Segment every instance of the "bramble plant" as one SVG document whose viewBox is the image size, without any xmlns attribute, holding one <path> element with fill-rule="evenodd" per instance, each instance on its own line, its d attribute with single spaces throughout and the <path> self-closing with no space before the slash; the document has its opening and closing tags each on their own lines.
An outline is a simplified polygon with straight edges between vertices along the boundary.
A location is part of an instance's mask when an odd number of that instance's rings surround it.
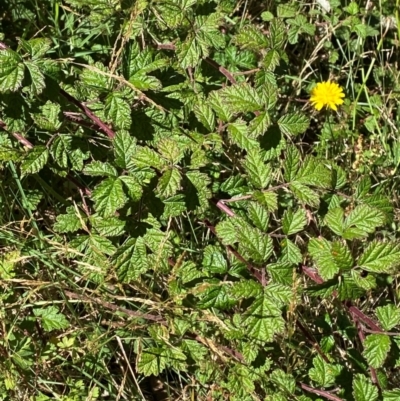
<svg viewBox="0 0 400 401">
<path fill-rule="evenodd" d="M 300 0 L 200 0 L 2 0 L 0 7 L 0 156 L 1 171 L 0 338 L 0 400 L 140 400 L 391 401 L 400 400 L 399 200 L 397 196 L 400 158 L 399 74 L 400 1 Z"/>
</svg>

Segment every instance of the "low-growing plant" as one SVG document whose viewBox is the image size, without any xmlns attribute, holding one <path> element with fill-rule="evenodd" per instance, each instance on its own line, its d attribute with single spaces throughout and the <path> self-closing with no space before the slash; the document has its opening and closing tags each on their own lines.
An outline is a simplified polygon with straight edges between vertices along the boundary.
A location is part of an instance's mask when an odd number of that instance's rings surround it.
<svg viewBox="0 0 400 401">
<path fill-rule="evenodd" d="M 165 0 L 2 0 L 0 23 L 0 45 L 1 281 L 0 398 L 6 400 L 200 400 L 393 401 L 400 398 L 400 294 L 398 286 L 400 259 L 397 192 L 399 156 L 399 3 L 327 0 L 307 1 Z"/>
</svg>

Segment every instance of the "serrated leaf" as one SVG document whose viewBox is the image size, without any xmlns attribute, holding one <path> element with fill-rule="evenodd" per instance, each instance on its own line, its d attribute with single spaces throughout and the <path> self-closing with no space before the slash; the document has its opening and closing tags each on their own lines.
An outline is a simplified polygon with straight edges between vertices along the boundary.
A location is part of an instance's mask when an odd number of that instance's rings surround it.
<svg viewBox="0 0 400 401">
<path fill-rule="evenodd" d="M 267 235 L 263 233 L 259 230 L 248 225 L 245 224 L 240 227 L 237 234 L 240 250 L 243 253 L 244 257 L 252 258 L 255 262 L 264 263 L 268 260 L 272 253 L 273 247 L 271 238 Z"/>
<path fill-rule="evenodd" d="M 246 48 L 254 50 L 260 50 L 268 47 L 268 39 L 256 26 L 248 24 L 248 25 L 243 26 L 235 36 L 235 40 L 236 44 L 242 48 Z"/>
<path fill-rule="evenodd" d="M 157 376 L 165 369 L 166 365 L 166 358 L 162 358 L 163 348 L 150 348 L 141 352 L 137 362 L 137 371 L 142 374 L 146 377 L 152 375 Z"/>
<path fill-rule="evenodd" d="M 163 174 L 159 179 L 156 191 L 159 196 L 164 199 L 173 196 L 178 191 L 180 187 L 181 175 L 177 168 L 171 168 L 166 170 Z"/>
<path fill-rule="evenodd" d="M 24 176 L 30 174 L 34 174 L 41 170 L 47 163 L 49 154 L 48 149 L 44 146 L 37 146 L 30 150 L 28 154 L 22 162 L 21 165 L 21 175 Z"/>
<path fill-rule="evenodd" d="M 61 126 L 61 122 L 59 117 L 61 110 L 60 104 L 52 103 L 51 101 L 47 101 L 44 105 L 40 107 L 41 109 L 41 113 L 32 114 L 33 119 L 40 129 L 54 132 L 58 131 Z"/>
<path fill-rule="evenodd" d="M 223 309 L 227 309 L 231 307 L 236 304 L 236 300 L 230 296 L 230 294 L 226 285 L 218 284 L 216 285 L 212 285 L 205 290 L 201 295 L 201 297 L 197 304 L 200 308 L 205 309 L 212 308 Z M 200 286 L 204 286 L 201 283 Z"/>
<path fill-rule="evenodd" d="M 121 94 L 117 92 L 111 92 L 107 97 L 105 102 L 105 106 L 104 113 L 106 118 L 114 124 L 117 128 L 122 129 L 129 129 L 131 125 L 131 108 L 128 102 L 122 98 Z"/>
<path fill-rule="evenodd" d="M 289 188 L 293 191 L 294 195 L 302 202 L 310 206 L 315 208 L 319 206 L 320 198 L 317 193 L 306 186 L 299 182 L 295 181 L 290 184 Z"/>
<path fill-rule="evenodd" d="M 120 168 L 129 169 L 132 165 L 132 157 L 135 151 L 136 146 L 134 140 L 130 134 L 126 131 L 118 131 L 113 141 L 114 150 L 115 156 L 115 162 Z"/>
<path fill-rule="evenodd" d="M 231 109 L 220 95 L 219 91 L 212 91 L 208 96 L 208 100 L 207 98 L 208 103 L 216 113 L 219 118 L 223 121 L 225 122 L 229 122 L 233 116 L 232 110 Z"/>
<path fill-rule="evenodd" d="M 374 232 L 377 227 L 383 225 L 385 221 L 385 216 L 378 210 L 367 205 L 363 204 L 356 207 L 347 217 L 345 223 L 345 229 L 343 234 L 344 238 L 350 239 L 364 237 L 373 232 Z M 354 226 L 357 228 L 357 232 L 351 230 Z"/>
<path fill-rule="evenodd" d="M 262 231 L 267 231 L 269 222 L 269 213 L 267 208 L 258 203 L 254 202 L 249 202 L 247 209 L 248 216 L 254 225 Z"/>
<path fill-rule="evenodd" d="M 400 398 L 400 389 L 396 389 L 394 390 L 387 390 L 383 391 L 383 401 L 398 401 Z"/>
<path fill-rule="evenodd" d="M 268 211 L 272 212 L 276 210 L 278 206 L 278 198 L 276 193 L 271 191 L 270 193 L 269 191 L 263 192 L 259 191 L 255 191 L 253 195 L 255 200 L 256 200 L 261 204 L 267 207 Z"/>
<path fill-rule="evenodd" d="M 290 240 L 288 239 L 284 239 L 281 243 L 281 249 L 282 255 L 279 261 L 289 264 L 297 265 L 301 262 L 303 258 L 299 248 Z"/>
<path fill-rule="evenodd" d="M 146 271 L 148 267 L 147 252 L 144 237 L 140 237 L 138 238 L 132 238 L 127 241 L 121 246 L 117 250 L 111 259 L 115 265 L 119 279 L 123 282 L 128 283 L 133 280 L 138 279 L 140 275 Z"/>
<path fill-rule="evenodd" d="M 221 222 L 216 225 L 216 231 L 218 236 L 221 240 L 224 245 L 229 245 L 233 244 L 238 241 L 237 240 L 237 230 L 236 226 L 232 220 L 234 219 L 228 219 Z"/>
<path fill-rule="evenodd" d="M 336 234 L 342 237 L 345 226 L 344 223 L 344 210 L 339 207 L 335 208 L 329 209 L 324 219 L 325 224 Z"/>
<path fill-rule="evenodd" d="M 63 314 L 59 312 L 59 309 L 55 306 L 48 306 L 50 307 L 38 308 L 33 310 L 35 315 L 41 323 L 42 326 L 45 331 L 48 332 L 55 330 L 65 329 L 71 326 L 69 322 Z"/>
<path fill-rule="evenodd" d="M 289 182 L 294 181 L 297 175 L 297 173 L 300 167 L 300 153 L 297 148 L 293 146 L 289 146 L 286 151 L 285 153 L 284 164 L 283 166 L 284 170 L 284 177 L 287 182 Z"/>
<path fill-rule="evenodd" d="M 269 114 L 266 112 L 262 112 L 252 120 L 251 121 L 249 125 L 249 134 L 252 138 L 256 138 L 259 136 L 264 134 L 267 130 L 271 123 Z"/>
<path fill-rule="evenodd" d="M 238 298 L 236 299 L 249 298 L 257 297 L 263 294 L 263 288 L 259 282 L 252 280 L 243 280 L 241 281 L 232 283 L 234 284 L 230 288 L 230 292 L 232 296 Z"/>
<path fill-rule="evenodd" d="M 388 331 L 392 329 L 394 327 L 400 324 L 400 309 L 396 307 L 396 306 L 392 304 L 389 304 L 384 306 L 376 308 L 376 313 L 379 320 L 384 330 Z"/>
<path fill-rule="evenodd" d="M 367 360 L 368 364 L 374 368 L 381 368 L 387 356 L 391 346 L 390 339 L 388 335 L 382 334 L 372 334 L 367 336 L 363 344 L 364 348 L 363 355 Z"/>
<path fill-rule="evenodd" d="M 53 157 L 58 164 L 63 168 L 68 168 L 68 157 L 71 147 L 72 137 L 68 135 L 57 135 L 51 145 L 50 151 Z"/>
<path fill-rule="evenodd" d="M 267 187 L 271 179 L 272 173 L 272 169 L 269 164 L 264 164 L 259 151 L 254 150 L 250 150 L 247 154 L 245 159 L 243 163 L 243 166 L 248 174 L 248 178 L 253 185 L 258 189 L 263 189 Z"/>
<path fill-rule="evenodd" d="M 285 235 L 291 235 L 303 230 L 303 229 L 307 223 L 306 213 L 304 209 L 299 209 L 293 213 L 292 209 L 288 209 L 284 212 L 282 224 L 282 229 Z"/>
<path fill-rule="evenodd" d="M 282 133 L 289 136 L 295 136 L 304 133 L 307 129 L 309 125 L 309 121 L 308 117 L 302 114 L 298 113 L 291 114 L 286 114 L 278 120 L 278 125 Z"/>
<path fill-rule="evenodd" d="M 123 175 L 125 176 L 120 176 L 119 179 L 123 182 L 124 186 L 126 189 L 131 200 L 136 201 L 140 200 L 142 196 L 143 192 L 143 190 L 142 186 L 136 177 L 132 175 Z"/>
<path fill-rule="evenodd" d="M 164 206 L 164 211 L 162 217 L 166 219 L 170 217 L 175 217 L 181 215 L 186 209 L 185 198 L 183 194 L 180 194 L 163 200 Z"/>
<path fill-rule="evenodd" d="M 24 50 L 28 52 L 33 60 L 37 59 L 45 55 L 50 48 L 51 46 L 51 42 L 49 39 L 39 38 L 34 38 L 27 41 L 21 38 L 20 43 Z"/>
<path fill-rule="evenodd" d="M 400 245 L 390 242 L 380 242 L 376 240 L 368 245 L 359 259 L 357 265 L 361 268 L 368 271 L 380 273 L 389 272 L 396 266 L 400 265 Z"/>
<path fill-rule="evenodd" d="M 196 117 L 203 125 L 207 130 L 211 132 L 213 131 L 215 127 L 216 121 L 214 113 L 212 109 L 208 104 L 203 101 L 204 102 L 198 103 L 196 103 L 193 110 Z"/>
<path fill-rule="evenodd" d="M 229 137 L 239 148 L 249 151 L 252 149 L 256 149 L 260 146 L 256 140 L 250 138 L 248 134 L 248 126 L 243 120 L 239 119 L 233 123 L 228 124 L 227 131 L 228 129 Z"/>
<path fill-rule="evenodd" d="M 219 91 L 219 96 L 231 107 L 233 112 L 236 113 L 255 112 L 263 107 L 263 103 L 260 97 L 255 89 L 247 83 L 243 83 L 227 87 Z"/>
<path fill-rule="evenodd" d="M 13 92 L 19 89 L 22 83 L 24 76 L 24 72 L 25 68 L 19 55 L 15 52 L 9 49 L 0 49 L 0 92 L 4 93 L 9 91 Z"/>
<path fill-rule="evenodd" d="M 109 163 L 107 162 L 93 161 L 91 163 L 86 165 L 83 170 L 83 173 L 90 176 L 97 176 L 104 177 L 102 176 L 112 177 L 116 178 L 118 175 L 117 170 Z"/>
<path fill-rule="evenodd" d="M 140 147 L 138 146 L 135 153 L 133 157 L 133 162 L 136 166 L 140 168 L 147 167 L 153 167 L 161 170 L 165 163 L 162 159 L 161 156 L 152 149 L 148 147 Z"/>
<path fill-rule="evenodd" d="M 314 367 L 310 369 L 309 374 L 310 379 L 316 382 L 321 386 L 325 388 L 333 386 L 336 378 L 340 373 L 343 368 L 339 365 L 335 365 L 325 362 L 323 358 L 319 355 L 313 359 L 313 363 Z"/>
<path fill-rule="evenodd" d="M 124 206 L 127 200 L 127 198 L 123 190 L 122 181 L 118 179 L 112 178 L 107 178 L 97 185 L 92 194 L 92 198 L 95 204 L 95 209 L 101 216 L 105 217 L 112 216 L 116 211 Z"/>
<path fill-rule="evenodd" d="M 378 391 L 377 387 L 372 384 L 369 379 L 367 379 L 364 375 L 358 374 L 354 376 L 353 385 L 353 395 L 356 401 L 376 401 L 378 398 Z"/>
<path fill-rule="evenodd" d="M 262 341 L 272 341 L 275 334 L 282 332 L 284 329 L 285 323 L 281 315 L 280 308 L 273 302 L 268 294 L 261 294 L 251 305 L 244 314 L 243 323 L 246 328 L 246 332 L 249 337 Z"/>
<path fill-rule="evenodd" d="M 179 44 L 177 48 L 177 55 L 180 62 L 181 67 L 184 69 L 197 66 L 201 60 L 202 56 L 202 49 L 199 42 L 194 35 L 189 35 L 184 42 Z"/>
<path fill-rule="evenodd" d="M 181 149 L 180 143 L 177 141 L 171 138 L 164 138 L 158 142 L 158 151 L 164 158 L 168 160 L 168 162 L 172 164 L 176 164 L 183 158 L 184 154 L 183 149 Z"/>
<path fill-rule="evenodd" d="M 204 252 L 202 264 L 203 268 L 211 272 L 211 273 L 215 273 L 222 274 L 227 272 L 228 266 L 226 258 L 217 246 L 209 245 L 204 249 Z"/>
<path fill-rule="evenodd" d="M 45 87 L 45 83 L 44 76 L 40 69 L 40 67 L 36 64 L 32 62 L 27 61 L 23 64 L 25 64 L 26 69 L 29 73 L 30 79 L 30 84 L 29 89 L 33 95 L 38 95 L 42 92 Z"/>
<path fill-rule="evenodd" d="M 116 217 L 110 217 L 104 218 L 98 215 L 94 215 L 90 217 L 90 221 L 94 229 L 101 235 L 107 237 L 112 237 L 121 235 L 124 231 L 125 225 L 125 221 L 120 220 Z"/>
<path fill-rule="evenodd" d="M 53 226 L 55 231 L 61 233 L 73 232 L 77 231 L 82 228 L 82 218 L 76 215 L 76 211 L 74 207 L 68 207 L 67 210 L 67 214 L 62 214 L 57 216 L 56 221 Z"/>
<path fill-rule="evenodd" d="M 269 36 L 270 42 L 270 47 L 273 48 L 278 49 L 282 49 L 284 44 L 285 40 L 286 27 L 282 20 L 275 18 L 271 21 L 270 28 L 270 38 Z"/>
<path fill-rule="evenodd" d="M 333 278 L 339 271 L 339 267 L 336 262 L 332 254 L 332 244 L 324 238 L 312 238 L 309 243 L 308 249 L 318 268 L 318 272 L 324 280 L 328 280 Z"/>
</svg>

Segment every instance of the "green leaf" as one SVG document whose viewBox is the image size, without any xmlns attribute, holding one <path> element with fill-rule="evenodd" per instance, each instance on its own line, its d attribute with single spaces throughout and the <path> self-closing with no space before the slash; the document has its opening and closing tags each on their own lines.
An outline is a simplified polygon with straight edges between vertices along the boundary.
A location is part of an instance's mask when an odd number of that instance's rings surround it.
<svg viewBox="0 0 400 401">
<path fill-rule="evenodd" d="M 41 113 L 32 114 L 32 117 L 38 127 L 44 130 L 55 132 L 58 131 L 61 126 L 61 122 L 59 116 L 60 116 L 61 108 L 59 104 L 53 103 L 51 101 L 47 101 L 44 105 L 40 107 Z"/>
<path fill-rule="evenodd" d="M 158 376 L 165 368 L 167 364 L 166 358 L 162 356 L 164 350 L 161 348 L 149 348 L 141 352 L 138 359 L 137 364 L 137 371 L 142 374 L 146 377 L 151 375 Z"/>
<path fill-rule="evenodd" d="M 309 374 L 310 379 L 316 382 L 321 386 L 325 388 L 333 386 L 335 382 L 336 378 L 340 373 L 343 367 L 339 365 L 335 365 L 325 362 L 323 358 L 319 355 L 313 359 L 313 363 L 314 367 L 310 369 Z"/>
<path fill-rule="evenodd" d="M 280 261 L 284 262 L 285 263 L 296 265 L 300 263 L 303 259 L 302 255 L 299 248 L 290 240 L 289 239 L 285 239 L 281 241 L 282 255 Z"/>
<path fill-rule="evenodd" d="M 339 207 L 335 208 L 333 208 L 328 210 L 328 212 L 325 217 L 324 221 L 327 226 L 336 234 L 340 236 L 342 236 L 345 228 L 344 221 L 344 210 Z"/>
<path fill-rule="evenodd" d="M 395 267 L 400 264 L 400 245 L 395 243 L 389 242 L 382 242 L 375 240 L 369 244 L 359 259 L 357 265 L 361 268 L 368 271 L 380 273 L 389 272 Z"/>
<path fill-rule="evenodd" d="M 235 222 L 234 224 L 234 219 L 228 219 L 221 222 L 216 225 L 216 231 L 218 236 L 221 240 L 224 245 L 231 245 L 237 242 L 237 230 Z"/>
<path fill-rule="evenodd" d="M 205 247 L 204 252 L 202 264 L 203 268 L 213 273 L 222 274 L 226 273 L 228 266 L 226 258 L 217 246 L 209 245 Z"/>
<path fill-rule="evenodd" d="M 55 306 L 48 306 L 50 307 L 35 308 L 33 311 L 35 315 L 41 323 L 42 327 L 46 332 L 50 332 L 54 330 L 59 330 L 68 328 L 71 325 L 63 314 L 59 312 L 59 309 Z"/>
<path fill-rule="evenodd" d="M 82 216 L 77 216 L 77 210 L 73 207 L 67 207 L 67 214 L 62 214 L 57 216 L 56 221 L 53 226 L 55 231 L 61 233 L 73 232 L 77 231 L 82 228 L 83 228 L 82 224 L 83 220 Z"/>
<path fill-rule="evenodd" d="M 128 283 L 139 278 L 139 276 L 147 270 L 148 266 L 146 245 L 143 236 L 138 238 L 132 238 L 127 241 L 121 246 L 117 250 L 113 256 L 112 260 L 115 265 L 119 279 L 123 282 Z"/>
<path fill-rule="evenodd" d="M 238 228 L 237 236 L 239 243 L 239 248 L 245 258 L 247 257 L 252 259 L 256 262 L 264 263 L 268 260 L 272 253 L 273 247 L 272 241 L 270 237 L 259 230 L 248 225 L 245 224 Z"/>
<path fill-rule="evenodd" d="M 378 391 L 377 387 L 372 384 L 364 375 L 356 374 L 353 383 L 353 394 L 355 401 L 376 401 L 378 398 Z"/>
<path fill-rule="evenodd" d="M 68 135 L 57 135 L 51 145 L 50 151 L 53 157 L 59 165 L 63 168 L 68 168 L 68 157 L 71 150 L 72 137 Z"/>
<path fill-rule="evenodd" d="M 208 104 L 203 101 L 204 102 L 197 103 L 194 108 L 193 110 L 196 117 L 203 125 L 208 131 L 213 132 L 213 131 L 215 127 L 216 121 L 214 113 L 212 109 Z"/>
<path fill-rule="evenodd" d="M 249 125 L 249 134 L 252 138 L 256 138 L 259 136 L 264 134 L 267 130 L 271 123 L 269 114 L 267 112 L 263 112 L 258 115 L 252 120 L 251 121 Z"/>
<path fill-rule="evenodd" d="M 263 108 L 263 104 L 262 100 L 255 89 L 247 83 L 237 84 L 238 85 L 229 86 L 219 91 L 219 94 L 222 98 L 232 110 L 235 113 L 240 113 L 253 112 Z"/>
<path fill-rule="evenodd" d="M 132 166 L 132 157 L 135 152 L 136 145 L 134 140 L 130 134 L 126 131 L 118 131 L 113 141 L 114 150 L 115 156 L 115 162 L 118 167 L 125 169 L 130 169 Z"/>
<path fill-rule="evenodd" d="M 276 193 L 272 192 L 267 192 L 255 191 L 253 196 L 254 196 L 255 201 L 256 200 L 267 208 L 269 212 L 272 212 L 277 209 L 278 205 L 278 198 Z"/>
<path fill-rule="evenodd" d="M 301 159 L 300 157 L 300 153 L 296 147 L 294 146 L 288 146 L 288 147 L 285 154 L 283 169 L 284 167 L 284 177 L 287 182 L 291 182 L 295 180 L 297 175 L 297 173 L 300 167 L 300 163 Z"/>
<path fill-rule="evenodd" d="M 254 25 L 247 24 L 243 26 L 235 36 L 235 41 L 238 46 L 242 48 L 246 48 L 254 50 L 259 50 L 264 49 L 268 47 L 268 40 L 266 36 Z"/>
<path fill-rule="evenodd" d="M 263 292 L 263 288 L 260 283 L 252 280 L 243 280 L 238 282 L 234 282 L 230 289 L 231 294 L 238 299 L 247 298 L 252 298 L 260 296 Z"/>
<path fill-rule="evenodd" d="M 307 129 L 309 125 L 309 121 L 308 117 L 304 115 L 299 113 L 295 113 L 291 114 L 289 113 L 281 117 L 278 121 L 278 125 L 282 133 L 289 136 L 295 136 L 304 133 Z"/>
<path fill-rule="evenodd" d="M 227 309 L 235 305 L 237 301 L 231 297 L 229 292 L 227 286 L 222 284 L 215 284 L 217 285 L 212 285 L 206 288 L 204 292 L 201 294 L 201 298 L 197 304 L 200 308 L 205 309 L 212 308 L 223 309 Z M 204 286 L 203 282 L 200 287 Z"/>
<path fill-rule="evenodd" d="M 136 166 L 140 168 L 147 167 L 153 167 L 157 169 L 161 170 L 165 163 L 159 154 L 149 147 L 140 147 L 138 146 L 134 154 L 133 158 L 133 162 Z"/>
<path fill-rule="evenodd" d="M 90 176 L 97 176 L 104 177 L 102 176 L 112 177 L 116 178 L 118 176 L 118 172 L 117 171 L 111 164 L 107 162 L 94 161 L 86 165 L 83 170 L 83 173 Z"/>
<path fill-rule="evenodd" d="M 295 393 L 296 383 L 294 377 L 290 374 L 288 374 L 284 372 L 280 369 L 275 369 L 271 374 L 271 380 L 279 389 L 279 390 L 283 391 L 287 394 L 293 394 Z"/>
<path fill-rule="evenodd" d="M 309 243 L 308 249 L 316 264 L 318 268 L 318 272 L 324 280 L 328 280 L 334 277 L 339 271 L 339 267 L 336 262 L 332 254 L 332 244 L 324 238 L 312 238 Z"/>
<path fill-rule="evenodd" d="M 364 237 L 373 232 L 374 232 L 377 227 L 383 225 L 385 221 L 385 217 L 383 213 L 376 209 L 364 204 L 363 204 L 356 207 L 347 217 L 345 223 L 346 228 L 343 234 L 344 238 L 351 239 Z M 357 231 L 350 229 L 355 226 L 357 229 Z"/>
<path fill-rule="evenodd" d="M 38 59 L 45 55 L 47 52 L 51 47 L 51 40 L 43 38 L 34 38 L 27 41 L 21 38 L 20 43 L 23 49 L 28 52 L 33 60 Z"/>
<path fill-rule="evenodd" d="M 124 231 L 125 225 L 125 221 L 120 220 L 116 217 L 110 217 L 104 218 L 100 216 L 96 215 L 90 216 L 90 221 L 94 229 L 101 235 L 107 237 L 112 237 L 122 235 Z"/>
<path fill-rule="evenodd" d="M 382 334 L 372 334 L 367 336 L 363 344 L 364 348 L 363 355 L 367 360 L 368 364 L 374 368 L 381 368 L 387 356 L 391 346 L 391 344 L 389 336 Z"/>
<path fill-rule="evenodd" d="M 179 43 L 177 47 L 177 54 L 180 64 L 183 69 L 186 69 L 190 67 L 194 67 L 198 65 L 203 55 L 201 45 L 198 41 L 194 35 L 189 35 L 183 43 Z"/>
<path fill-rule="evenodd" d="M 244 167 L 248 175 L 250 182 L 258 189 L 263 189 L 267 187 L 271 179 L 272 174 L 272 170 L 269 164 L 264 164 L 259 151 L 253 150 L 249 150 L 243 163 L 243 167 Z"/>
<path fill-rule="evenodd" d="M 92 198 L 95 204 L 95 209 L 101 216 L 105 217 L 112 216 L 116 211 L 124 206 L 127 200 L 122 187 L 122 181 L 118 179 L 112 178 L 107 178 L 98 185 L 97 185 L 92 194 Z"/>
<path fill-rule="evenodd" d="M 137 201 L 141 199 L 143 193 L 143 189 L 142 186 L 136 177 L 132 175 L 123 175 L 125 176 L 120 176 L 119 178 L 123 183 L 128 192 L 129 197 L 134 201 Z"/>
<path fill-rule="evenodd" d="M 215 112 L 220 119 L 225 122 L 229 122 L 232 118 L 233 117 L 233 113 L 230 107 L 229 106 L 221 96 L 219 91 L 212 91 L 208 96 L 208 100 L 207 98 L 208 103 Z"/>
<path fill-rule="evenodd" d="M 286 27 L 284 23 L 280 19 L 274 18 L 271 23 L 270 26 L 270 33 L 269 31 L 270 36 L 269 40 L 270 44 L 270 47 L 276 49 L 282 49 L 285 41 L 286 31 Z"/>
<path fill-rule="evenodd" d="M 248 127 L 243 120 L 239 119 L 233 123 L 228 124 L 227 131 L 228 129 L 229 136 L 233 143 L 242 149 L 249 151 L 253 149 L 256 149 L 260 146 L 256 140 L 250 138 L 248 134 Z"/>
<path fill-rule="evenodd" d="M 303 229 L 307 223 L 306 213 L 304 209 L 298 209 L 295 213 L 290 209 L 288 209 L 284 212 L 282 224 L 282 229 L 285 235 L 291 235 L 303 230 Z"/>
<path fill-rule="evenodd" d="M 312 207 L 318 207 L 319 205 L 320 198 L 317 193 L 306 186 L 299 182 L 295 181 L 290 184 L 289 188 L 293 191 L 294 195 L 300 200 L 300 202 L 304 203 Z"/>
<path fill-rule="evenodd" d="M 269 222 L 269 216 L 268 209 L 265 207 L 256 202 L 249 202 L 247 209 L 248 216 L 254 225 L 262 231 L 264 232 L 267 231 Z"/>
<path fill-rule="evenodd" d="M 9 91 L 14 92 L 19 89 L 22 83 L 24 76 L 24 70 L 25 68 L 19 55 L 15 52 L 9 49 L 0 49 L 0 92 L 4 93 Z"/>
<path fill-rule="evenodd" d="M 41 170 L 47 163 L 49 154 L 48 149 L 44 146 L 37 146 L 30 150 L 28 154 L 22 162 L 21 165 L 21 176 L 25 176 L 29 174 L 34 174 Z"/>
<path fill-rule="evenodd" d="M 156 190 L 158 196 L 164 199 L 173 196 L 178 190 L 180 186 L 181 178 L 181 174 L 177 168 L 171 168 L 166 170 L 163 174 L 159 179 L 158 184 Z"/>
<path fill-rule="evenodd" d="M 131 125 L 131 108 L 128 102 L 122 98 L 122 94 L 115 92 L 111 92 L 107 97 L 105 103 L 105 110 L 104 108 L 105 117 L 114 124 L 117 128 L 122 129 L 129 129 Z"/>
<path fill-rule="evenodd" d="M 269 294 L 265 293 L 257 298 L 251 305 L 244 314 L 243 323 L 246 328 L 246 334 L 251 338 L 268 342 L 273 340 L 275 334 L 282 332 L 284 330 L 285 324 L 284 320 L 281 316 L 280 308 L 272 301 Z"/>
<path fill-rule="evenodd" d="M 400 324 L 400 309 L 396 307 L 396 306 L 392 304 L 389 304 L 384 306 L 376 308 L 376 313 L 380 323 L 385 331 L 389 331 L 390 330 L 394 327 Z"/>
<path fill-rule="evenodd" d="M 43 90 L 45 87 L 45 83 L 44 76 L 40 69 L 40 67 L 36 64 L 32 62 L 26 62 L 24 63 L 27 71 L 29 72 L 30 80 L 30 84 L 29 89 L 31 93 L 37 96 L 37 95 L 41 94 Z"/>
<path fill-rule="evenodd" d="M 396 389 L 394 390 L 387 391 L 383 391 L 383 401 L 398 401 L 400 398 L 400 389 Z"/>
</svg>

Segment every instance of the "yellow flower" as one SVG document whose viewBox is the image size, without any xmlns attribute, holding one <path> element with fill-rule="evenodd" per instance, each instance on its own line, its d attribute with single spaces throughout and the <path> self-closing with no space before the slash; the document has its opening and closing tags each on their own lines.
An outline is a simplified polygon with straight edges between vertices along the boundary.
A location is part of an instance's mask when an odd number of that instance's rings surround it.
<svg viewBox="0 0 400 401">
<path fill-rule="evenodd" d="M 336 111 L 337 109 L 337 105 L 343 104 L 345 95 L 344 96 L 343 89 L 336 83 L 328 81 L 324 82 L 321 82 L 316 85 L 311 92 L 310 102 L 314 106 L 316 110 L 320 111 L 324 106 L 326 106 Z"/>
</svg>

